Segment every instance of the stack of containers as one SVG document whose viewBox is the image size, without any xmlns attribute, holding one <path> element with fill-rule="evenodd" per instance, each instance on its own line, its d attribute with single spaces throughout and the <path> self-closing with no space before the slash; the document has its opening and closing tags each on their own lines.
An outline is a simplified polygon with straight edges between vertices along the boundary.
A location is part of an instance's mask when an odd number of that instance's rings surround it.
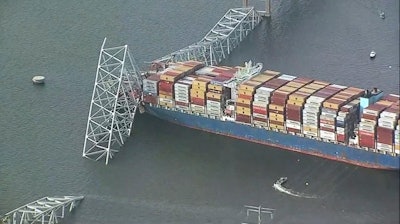
<svg viewBox="0 0 400 224">
<path fill-rule="evenodd" d="M 175 102 L 175 107 L 180 110 L 189 111 L 190 107 L 190 100 L 189 102 L 190 96 L 190 91 L 192 84 L 192 83 L 196 78 L 197 77 L 193 75 L 189 75 L 179 80 L 174 84 Z"/>
<path fill-rule="evenodd" d="M 207 86 L 213 77 L 211 76 L 205 75 L 201 75 L 196 78 L 192 83 L 192 87 L 190 91 L 190 93 L 191 111 L 195 113 L 205 114 L 205 112 L 206 100 L 205 102 L 206 96 Z"/>
<path fill-rule="evenodd" d="M 275 89 L 268 87 L 270 86 L 268 83 L 273 81 L 280 73 L 276 71 L 267 70 L 262 73 L 270 77 L 269 78 L 265 83 L 255 90 L 254 98 L 252 103 L 253 115 L 253 123 L 262 127 L 267 127 L 269 126 L 268 121 L 268 109 L 269 99 L 272 93 Z M 277 88 L 279 87 L 274 87 Z"/>
<path fill-rule="evenodd" d="M 340 107 L 336 117 L 335 128 L 336 126 L 336 134 L 337 142 L 348 144 L 349 142 L 349 138 L 353 136 L 354 134 L 354 130 L 355 126 L 359 123 L 359 117 L 360 101 L 358 97 L 355 98 L 355 99 L 348 103 Z M 360 90 L 363 91 L 365 90 Z"/>
<path fill-rule="evenodd" d="M 158 84 L 159 90 L 159 105 L 169 108 L 175 108 L 174 93 L 174 83 L 180 79 L 192 73 L 197 69 L 198 69 L 203 65 L 199 62 L 189 61 L 187 62 L 182 62 L 176 63 L 172 65 L 163 71 L 160 76 L 160 80 Z"/>
<path fill-rule="evenodd" d="M 383 96 L 383 100 L 387 100 L 394 103 L 392 105 L 382 111 L 378 120 L 376 146 L 378 150 L 389 152 L 394 152 L 395 131 L 400 112 L 399 103 L 399 96 L 392 94 L 384 97 Z"/>
<path fill-rule="evenodd" d="M 340 91 L 345 87 L 337 85 L 327 85 L 316 92 L 309 97 L 306 101 L 303 111 L 303 134 L 310 137 L 319 137 L 319 121 L 322 103 L 333 95 Z"/>
<path fill-rule="evenodd" d="M 145 79 L 143 81 L 143 101 L 152 105 L 156 105 L 158 102 L 158 84 L 160 80 L 160 74 L 158 73 L 151 75 Z"/>
<path fill-rule="evenodd" d="M 304 88 L 304 92 L 309 95 L 301 96 L 300 94 L 301 100 L 303 96 L 304 97 L 304 101 L 301 112 L 300 119 L 302 122 L 301 131 L 302 129 L 302 134 L 310 136 L 315 136 L 316 134 L 314 133 L 318 133 L 317 128 L 314 126 L 317 126 L 317 123 L 312 120 L 309 119 L 309 116 L 304 116 L 304 114 L 308 115 L 307 111 L 313 108 L 310 108 L 310 103 L 306 103 L 309 99 L 309 97 L 313 96 L 318 91 L 319 91 L 329 85 L 329 83 L 324 82 L 315 80 L 311 83 Z M 306 108 L 307 105 L 307 110 Z"/>
<path fill-rule="evenodd" d="M 283 74 L 279 77 L 278 78 L 286 81 L 282 86 L 276 89 L 273 93 L 271 97 L 271 101 L 268 107 L 269 123 L 270 128 L 274 129 L 283 130 L 285 129 L 285 108 L 287 99 L 290 94 L 299 88 L 300 87 L 293 87 L 293 85 L 297 86 L 299 85 L 293 82 L 292 84 L 292 80 L 295 80 L 296 78 L 297 77 Z"/>
<path fill-rule="evenodd" d="M 288 99 L 286 103 L 285 113 L 286 125 L 286 129 L 289 133 L 298 134 L 302 132 L 302 114 L 303 106 L 307 98 L 312 94 L 318 90 L 314 85 L 312 79 L 302 78 L 297 78 L 296 80 L 301 83 L 305 84 L 305 85 L 291 94 L 290 94 Z"/>
<path fill-rule="evenodd" d="M 376 129 L 379 117 L 381 112 L 388 107 L 394 102 L 392 102 L 382 99 L 380 100 L 374 104 L 372 104 L 365 108 L 364 109 L 362 113 L 361 120 L 359 127 L 358 138 L 359 136 L 359 146 L 362 147 L 372 148 L 376 149 Z"/>
<path fill-rule="evenodd" d="M 259 73 L 261 74 L 256 75 L 240 84 L 237 91 L 236 106 L 236 121 L 247 123 L 251 123 L 251 118 L 253 114 L 253 122 L 257 123 L 258 116 L 264 116 L 257 113 L 260 112 L 256 109 L 258 108 L 254 109 L 252 104 L 254 95 L 256 89 L 264 83 L 272 78 L 274 76 L 263 73 Z M 251 102 L 247 105 L 248 100 Z"/>
<path fill-rule="evenodd" d="M 220 67 L 213 66 L 211 72 L 216 75 L 210 82 L 208 85 L 208 89 L 206 95 L 206 108 L 207 114 L 211 116 L 215 116 L 219 117 L 222 116 L 222 108 L 225 103 L 225 99 L 229 97 L 230 91 L 226 91 L 224 84 L 226 81 L 231 79 L 236 71 L 236 69 L 229 67 L 224 66 Z"/>
<path fill-rule="evenodd" d="M 349 88 L 345 87 L 345 89 L 339 92 L 323 102 L 323 106 L 321 110 L 319 125 L 319 136 L 323 139 L 331 141 L 337 142 L 336 118 L 341 107 L 358 97 L 362 95 L 364 91 L 363 90 L 351 87 Z M 345 130 L 347 131 L 352 129 L 349 124 L 343 123 L 343 133 L 341 129 L 338 133 L 345 135 Z M 347 121 L 351 122 L 348 119 Z"/>
</svg>

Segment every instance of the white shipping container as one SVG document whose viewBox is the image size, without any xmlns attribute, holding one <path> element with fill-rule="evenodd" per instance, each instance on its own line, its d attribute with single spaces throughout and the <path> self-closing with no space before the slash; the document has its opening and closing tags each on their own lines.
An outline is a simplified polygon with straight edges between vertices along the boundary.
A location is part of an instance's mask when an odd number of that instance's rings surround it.
<svg viewBox="0 0 400 224">
<path fill-rule="evenodd" d="M 281 79 L 291 81 L 295 79 L 296 78 L 298 77 L 290 75 L 282 74 L 282 75 L 277 78 L 277 79 Z"/>
<path fill-rule="evenodd" d="M 377 142 L 377 149 L 381 150 L 386 151 L 392 152 L 393 150 L 393 145 L 386 144 Z"/>
<path fill-rule="evenodd" d="M 210 100 L 208 100 L 206 101 L 207 105 L 218 106 L 216 107 L 221 107 L 221 103 L 216 101 Z"/>
<path fill-rule="evenodd" d="M 322 114 L 318 117 L 320 117 L 320 119 L 332 121 L 333 121 L 337 120 L 335 119 L 336 117 L 324 115 Z"/>
<path fill-rule="evenodd" d="M 339 116 L 345 117 L 348 116 L 349 113 L 347 112 L 339 111 L 338 113 L 338 117 Z"/>
<path fill-rule="evenodd" d="M 320 137 L 324 139 L 327 139 L 332 141 L 336 141 L 336 133 L 322 130 L 320 130 Z"/>
<path fill-rule="evenodd" d="M 305 131 L 303 129 L 303 134 L 308 135 L 306 136 L 318 137 L 318 133 L 317 132 Z"/>
<path fill-rule="evenodd" d="M 332 114 L 337 115 L 338 111 L 330 108 L 326 108 L 322 107 L 321 112 L 329 114 Z"/>
<path fill-rule="evenodd" d="M 189 106 L 175 105 L 175 108 L 186 111 L 189 111 L 190 107 Z"/>
<path fill-rule="evenodd" d="M 325 117 L 327 119 L 335 120 L 336 116 L 337 118 L 336 114 L 332 114 L 323 112 L 321 112 L 321 117 Z"/>
<path fill-rule="evenodd" d="M 369 109 L 365 108 L 363 111 L 363 114 L 375 115 L 376 117 L 379 113 L 379 111 Z"/>
<path fill-rule="evenodd" d="M 275 89 L 270 88 L 263 86 L 256 89 L 256 94 L 262 94 L 260 95 L 270 96 L 271 94 Z"/>
<path fill-rule="evenodd" d="M 339 89 L 344 89 L 349 88 L 347 86 L 337 85 L 338 84 L 333 84 L 329 86 Z"/>
<path fill-rule="evenodd" d="M 252 117 L 262 118 L 266 119 L 269 117 L 267 115 L 256 113 L 251 114 L 254 116 Z"/>
<path fill-rule="evenodd" d="M 254 101 L 269 102 L 269 97 L 262 96 L 258 95 L 254 95 Z"/>
<path fill-rule="evenodd" d="M 165 98 L 159 97 L 159 101 L 165 103 L 173 103 L 174 101 L 175 100 Z"/>
<path fill-rule="evenodd" d="M 361 122 L 364 123 L 368 123 L 374 125 L 378 124 L 377 123 L 375 120 L 371 120 L 363 118 L 361 118 Z"/>
<path fill-rule="evenodd" d="M 258 101 L 253 101 L 253 106 L 254 106 L 260 107 L 267 108 L 268 104 L 269 103 Z"/>
<path fill-rule="evenodd" d="M 325 100 L 325 98 L 316 96 L 310 96 L 306 101 L 306 103 L 315 103 L 319 104 Z"/>
<path fill-rule="evenodd" d="M 304 108 L 303 111 L 306 110 L 318 111 L 319 112 L 320 107 L 312 104 L 304 104 Z"/>
<path fill-rule="evenodd" d="M 305 128 L 309 127 L 308 128 L 318 129 L 318 125 L 306 124 L 303 123 L 303 127 Z"/>
<path fill-rule="evenodd" d="M 300 122 L 295 123 L 296 121 L 287 120 L 286 122 L 286 126 L 287 128 L 291 128 L 299 130 L 301 130 L 301 126 Z"/>
<path fill-rule="evenodd" d="M 390 118 L 396 120 L 397 120 L 398 116 L 398 113 L 393 112 L 383 111 L 380 115 L 381 118 Z"/>
<path fill-rule="evenodd" d="M 191 108 L 192 110 L 203 111 L 204 112 L 205 111 L 205 107 L 203 106 L 197 105 L 195 104 L 191 104 Z"/>
<path fill-rule="evenodd" d="M 331 129 L 335 130 L 335 125 L 326 124 L 322 123 L 320 123 L 320 127 L 328 128 Z"/>
</svg>

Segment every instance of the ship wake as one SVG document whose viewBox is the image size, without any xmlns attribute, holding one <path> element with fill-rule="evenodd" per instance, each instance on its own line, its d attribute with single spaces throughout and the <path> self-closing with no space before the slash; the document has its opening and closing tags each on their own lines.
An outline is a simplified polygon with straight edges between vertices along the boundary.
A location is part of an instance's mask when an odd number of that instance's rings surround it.
<svg viewBox="0 0 400 224">
<path fill-rule="evenodd" d="M 289 189 L 283 186 L 283 184 L 287 182 L 287 177 L 282 177 L 276 181 L 273 186 L 273 188 L 283 193 L 285 193 L 292 196 L 296 197 L 305 198 L 318 198 L 316 195 L 308 194 L 300 192 L 295 191 L 291 189 Z"/>
</svg>

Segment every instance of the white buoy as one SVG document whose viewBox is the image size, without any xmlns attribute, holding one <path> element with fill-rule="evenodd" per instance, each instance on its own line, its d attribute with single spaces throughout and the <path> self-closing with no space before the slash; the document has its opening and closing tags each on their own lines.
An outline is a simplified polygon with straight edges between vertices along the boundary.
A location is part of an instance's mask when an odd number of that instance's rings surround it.
<svg viewBox="0 0 400 224">
<path fill-rule="evenodd" d="M 310 184 L 307 182 L 305 182 L 305 185 L 308 186 Z"/>
<path fill-rule="evenodd" d="M 370 58 L 375 58 L 376 54 L 376 52 L 375 51 L 371 51 L 370 54 Z"/>
<path fill-rule="evenodd" d="M 34 76 L 32 79 L 33 83 L 36 84 L 44 84 L 45 78 L 44 76 Z"/>
</svg>

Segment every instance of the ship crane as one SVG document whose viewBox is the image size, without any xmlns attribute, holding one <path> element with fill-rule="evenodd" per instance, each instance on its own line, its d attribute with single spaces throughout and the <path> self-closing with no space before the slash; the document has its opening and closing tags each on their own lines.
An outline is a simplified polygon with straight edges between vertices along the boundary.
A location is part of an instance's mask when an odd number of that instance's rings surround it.
<svg viewBox="0 0 400 224">
<path fill-rule="evenodd" d="M 95 82 L 89 112 L 86 132 L 83 150 L 83 157 L 91 159 L 98 160 L 105 157 L 105 163 L 108 164 L 109 159 L 112 158 L 130 135 L 134 120 L 136 109 L 140 106 L 140 102 L 142 98 L 142 77 L 135 63 L 134 59 L 130 54 L 128 46 L 105 48 L 106 38 L 105 38 L 101 48 L 98 63 Z"/>
<path fill-rule="evenodd" d="M 67 211 L 71 212 L 73 208 L 75 208 L 84 197 L 82 196 L 64 196 L 60 197 L 45 197 L 35 201 L 22 206 L 14 210 L 9 212 L 2 216 L 0 216 L 0 224 L 14 224 L 18 223 L 29 224 L 52 224 L 59 223 L 59 219 L 64 218 Z"/>
</svg>

